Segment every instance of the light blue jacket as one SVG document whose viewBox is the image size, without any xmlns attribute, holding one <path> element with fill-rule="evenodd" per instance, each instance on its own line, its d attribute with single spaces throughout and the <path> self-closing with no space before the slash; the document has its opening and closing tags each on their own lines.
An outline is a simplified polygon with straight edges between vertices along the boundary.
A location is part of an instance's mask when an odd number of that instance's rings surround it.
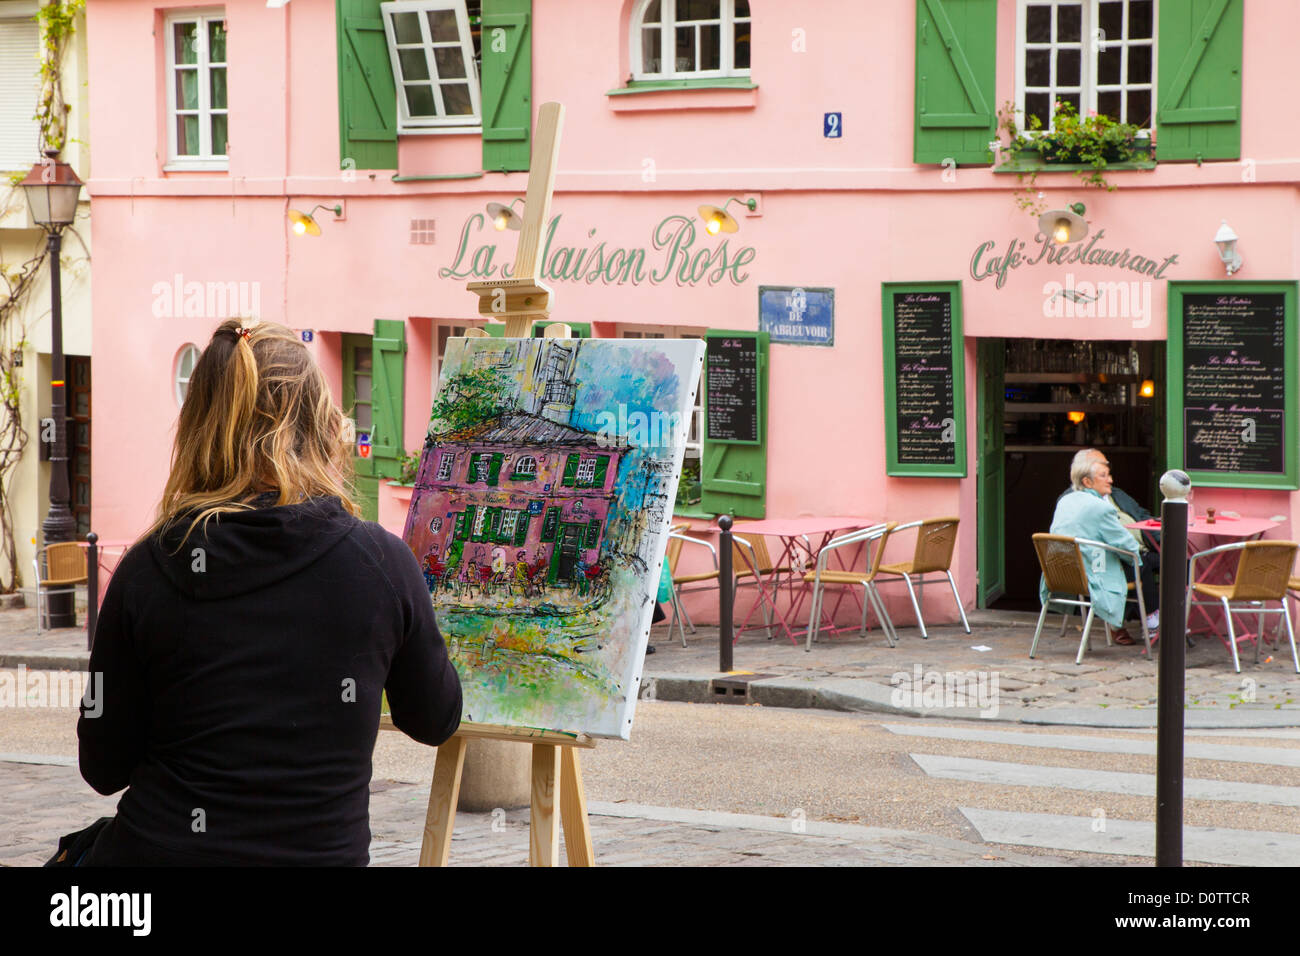
<svg viewBox="0 0 1300 956">
<path fill-rule="evenodd" d="M 1130 531 L 1123 526 L 1114 507 L 1093 490 L 1072 491 L 1059 499 L 1050 529 L 1050 533 L 1094 540 L 1128 551 L 1136 550 L 1137 545 Z M 1123 623 L 1125 604 L 1127 600 L 1127 583 L 1123 564 L 1131 564 L 1112 552 L 1084 545 L 1081 549 L 1088 578 L 1090 595 L 1096 614 L 1111 625 L 1117 627 Z M 1040 599 L 1044 601 L 1048 598 L 1045 579 L 1040 581 Z"/>
</svg>

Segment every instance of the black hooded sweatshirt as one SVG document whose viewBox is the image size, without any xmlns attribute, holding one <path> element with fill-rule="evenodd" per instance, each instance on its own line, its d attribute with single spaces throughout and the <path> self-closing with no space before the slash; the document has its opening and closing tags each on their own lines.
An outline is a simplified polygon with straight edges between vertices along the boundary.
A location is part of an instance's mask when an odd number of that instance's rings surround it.
<svg viewBox="0 0 1300 956">
<path fill-rule="evenodd" d="M 85 698 L 78 726 L 81 774 L 98 792 L 109 795 L 127 786 L 114 819 L 84 862 L 88 864 L 367 865 L 370 838 L 368 800 L 382 691 L 386 689 L 393 723 L 413 739 L 436 747 L 458 729 L 462 704 L 459 680 L 436 626 L 430 597 L 416 560 L 402 541 L 376 524 L 352 518 L 333 497 L 273 508 L 272 494 L 254 501 L 255 510 L 226 514 L 198 527 L 177 550 L 189 520 L 130 549 L 114 572 L 100 612 L 89 669 L 98 699 Z"/>
</svg>

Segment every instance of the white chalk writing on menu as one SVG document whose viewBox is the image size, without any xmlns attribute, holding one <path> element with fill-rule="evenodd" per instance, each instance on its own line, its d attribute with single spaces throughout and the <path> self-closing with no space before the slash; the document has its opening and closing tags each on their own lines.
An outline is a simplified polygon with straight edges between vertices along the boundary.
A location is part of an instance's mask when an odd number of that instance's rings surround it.
<svg viewBox="0 0 1300 956">
<path fill-rule="evenodd" d="M 755 442 L 759 441 L 759 377 L 757 339 L 747 337 L 734 339 L 710 338 L 707 345 L 706 400 L 706 437 L 711 440 L 725 440 Z"/>
<path fill-rule="evenodd" d="M 897 426 L 897 461 L 901 464 L 953 464 L 956 460 L 951 294 L 947 292 L 894 293 L 895 410 Z"/>
<path fill-rule="evenodd" d="M 1228 473 L 1284 473 L 1286 372 L 1285 367 L 1285 302 L 1282 293 L 1200 293 L 1183 295 L 1183 365 L 1184 464 L 1187 469 Z"/>
</svg>

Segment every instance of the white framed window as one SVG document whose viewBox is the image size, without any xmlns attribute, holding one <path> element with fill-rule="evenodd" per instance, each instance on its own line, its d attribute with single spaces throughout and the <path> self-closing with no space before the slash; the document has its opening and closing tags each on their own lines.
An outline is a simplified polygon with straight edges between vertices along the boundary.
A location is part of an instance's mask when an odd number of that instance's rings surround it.
<svg viewBox="0 0 1300 956">
<path fill-rule="evenodd" d="M 631 18 L 630 50 L 633 80 L 661 80 L 750 76 L 750 18 L 749 0 L 640 0 Z"/>
<path fill-rule="evenodd" d="M 0 3 L 0 138 L 0 171 L 27 171 L 39 160 L 39 124 L 33 117 L 42 86 L 38 77 L 39 29 L 34 18 L 39 6 L 34 1 L 19 3 Z"/>
<path fill-rule="evenodd" d="M 194 369 L 201 353 L 195 344 L 185 344 L 178 353 L 174 365 L 174 393 L 178 407 L 183 405 Z"/>
<path fill-rule="evenodd" d="M 227 34 L 224 12 L 219 9 L 168 15 L 165 22 L 168 153 L 168 168 L 211 169 L 228 169 Z"/>
<path fill-rule="evenodd" d="M 535 477 L 537 468 L 536 458 L 532 456 L 523 456 L 516 461 L 513 474 L 520 477 Z"/>
<path fill-rule="evenodd" d="M 580 460 L 576 475 L 576 482 L 580 485 L 590 485 L 594 479 L 596 467 L 596 458 L 584 458 Z"/>
<path fill-rule="evenodd" d="M 1036 116 L 1049 130 L 1056 100 L 1070 102 L 1082 116 L 1091 111 L 1148 130 L 1152 128 L 1155 81 L 1155 42 L 1156 0 L 1020 0 L 1017 10 L 1017 108 L 1022 129 L 1030 116 Z"/>
<path fill-rule="evenodd" d="M 476 510 L 472 528 L 471 536 L 475 538 L 481 537 L 484 527 L 487 515 L 487 511 L 486 507 L 481 507 Z"/>
<path fill-rule="evenodd" d="M 473 3 L 476 25 L 472 32 L 466 0 L 391 0 L 380 5 L 397 91 L 398 131 L 450 129 L 481 128 L 481 96 L 476 47 L 479 3 Z"/>
<path fill-rule="evenodd" d="M 439 464 L 435 480 L 442 481 L 450 480 L 452 475 L 452 470 L 456 457 L 456 453 L 451 451 L 443 451 L 439 460 Z"/>
<path fill-rule="evenodd" d="M 512 510 L 507 510 L 503 512 L 500 526 L 498 534 L 500 538 L 508 538 L 513 539 L 516 529 L 519 512 Z"/>
</svg>

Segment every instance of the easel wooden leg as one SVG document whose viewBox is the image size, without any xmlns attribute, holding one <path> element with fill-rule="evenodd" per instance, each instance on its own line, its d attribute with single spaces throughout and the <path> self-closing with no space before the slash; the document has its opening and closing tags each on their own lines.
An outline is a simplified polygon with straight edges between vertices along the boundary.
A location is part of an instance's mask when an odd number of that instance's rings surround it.
<svg viewBox="0 0 1300 956">
<path fill-rule="evenodd" d="M 574 747 L 563 747 L 560 801 L 568 864 L 572 867 L 588 867 L 594 865 L 594 855 L 578 753 Z"/>
<path fill-rule="evenodd" d="M 559 783 L 560 757 L 560 747 L 552 744 L 533 743 L 529 862 L 531 866 L 555 866 L 558 860 L 560 818 L 555 814 L 556 790 Z"/>
<path fill-rule="evenodd" d="M 453 736 L 438 748 L 423 837 L 419 866 L 446 866 L 457 807 L 465 753 L 466 741 L 463 737 Z"/>
</svg>

